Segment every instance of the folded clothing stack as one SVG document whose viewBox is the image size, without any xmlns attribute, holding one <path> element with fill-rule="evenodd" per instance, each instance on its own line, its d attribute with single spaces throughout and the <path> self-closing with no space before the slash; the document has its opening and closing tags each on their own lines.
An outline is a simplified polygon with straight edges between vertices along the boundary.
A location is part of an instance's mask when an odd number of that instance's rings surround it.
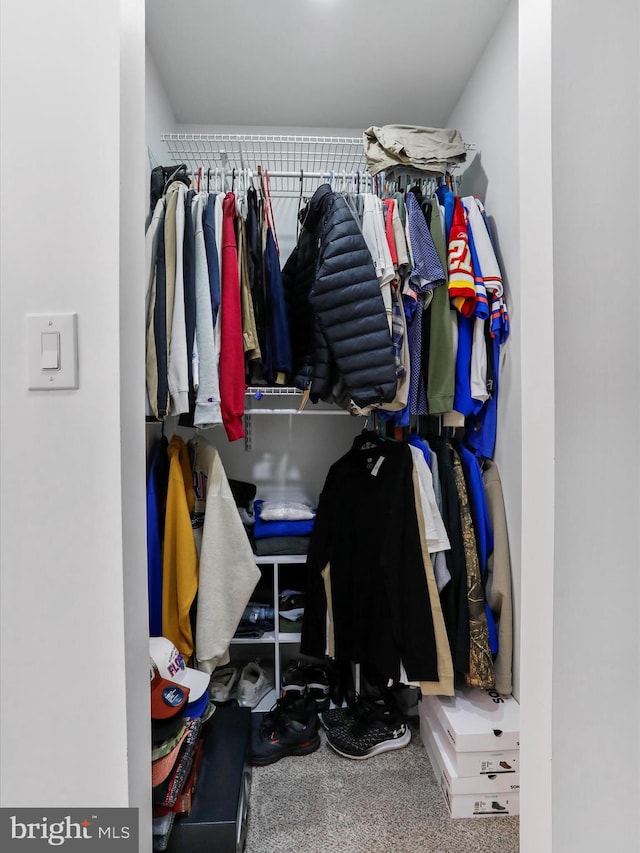
<svg viewBox="0 0 640 853">
<path fill-rule="evenodd" d="M 269 632 L 274 630 L 274 608 L 259 602 L 250 601 L 246 606 L 235 633 L 235 638 L 259 638 L 263 636 L 265 632 Z"/>
<path fill-rule="evenodd" d="M 315 519 L 316 510 L 306 503 L 295 501 L 279 501 L 255 500 L 254 505 L 255 522 L 253 532 L 256 554 L 260 556 L 277 556 L 306 554 Z"/>
</svg>

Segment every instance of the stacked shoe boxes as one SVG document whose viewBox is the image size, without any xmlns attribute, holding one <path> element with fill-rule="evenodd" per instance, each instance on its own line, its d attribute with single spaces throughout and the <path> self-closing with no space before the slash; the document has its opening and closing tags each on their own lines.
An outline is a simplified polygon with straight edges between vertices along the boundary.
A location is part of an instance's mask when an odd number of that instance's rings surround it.
<svg viewBox="0 0 640 853">
<path fill-rule="evenodd" d="M 420 732 L 426 751 L 450 812 L 452 818 L 474 818 L 519 814 L 519 706 L 515 699 L 490 691 L 473 688 L 465 688 L 452 697 L 423 696 L 420 702 Z"/>
</svg>

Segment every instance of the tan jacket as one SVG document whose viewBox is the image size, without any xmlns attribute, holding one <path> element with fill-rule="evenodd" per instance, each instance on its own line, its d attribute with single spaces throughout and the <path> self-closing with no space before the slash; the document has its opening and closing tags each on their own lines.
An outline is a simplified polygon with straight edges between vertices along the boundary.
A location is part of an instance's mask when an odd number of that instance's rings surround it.
<svg viewBox="0 0 640 853">
<path fill-rule="evenodd" d="M 498 654 L 494 662 L 495 687 L 498 692 L 504 694 L 512 694 L 513 625 L 511 567 L 507 525 L 504 498 L 498 468 L 494 461 L 486 460 L 483 467 L 483 476 L 488 508 L 494 539 L 494 550 L 488 561 L 487 571 L 486 598 L 498 626 Z"/>
</svg>

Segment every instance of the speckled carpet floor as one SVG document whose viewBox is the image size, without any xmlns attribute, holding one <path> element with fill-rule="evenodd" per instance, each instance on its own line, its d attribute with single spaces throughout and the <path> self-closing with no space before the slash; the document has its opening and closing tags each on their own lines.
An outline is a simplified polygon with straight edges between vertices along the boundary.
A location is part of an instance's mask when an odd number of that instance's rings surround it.
<svg viewBox="0 0 640 853">
<path fill-rule="evenodd" d="M 412 742 L 403 749 L 381 754 L 365 761 L 352 761 L 339 756 L 329 747 L 321 729 L 322 744 L 317 752 L 303 757 L 287 757 L 273 765 L 253 768 L 248 835 L 246 853 L 519 853 L 518 817 L 451 820 L 417 730 L 412 724 Z"/>
</svg>

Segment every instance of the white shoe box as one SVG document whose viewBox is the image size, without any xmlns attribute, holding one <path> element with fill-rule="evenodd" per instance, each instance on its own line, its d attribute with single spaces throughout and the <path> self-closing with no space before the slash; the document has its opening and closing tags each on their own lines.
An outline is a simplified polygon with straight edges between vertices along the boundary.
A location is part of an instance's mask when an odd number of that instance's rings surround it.
<svg viewBox="0 0 640 853">
<path fill-rule="evenodd" d="M 520 784 L 519 773 L 512 773 L 508 772 L 470 776 L 460 776 L 456 771 L 447 753 L 445 742 L 438 727 L 429 728 L 428 723 L 421 721 L 421 737 L 435 774 L 442 787 L 446 787 L 452 796 L 465 795 L 483 796 L 508 795 L 519 792 Z"/>
<path fill-rule="evenodd" d="M 512 696 L 503 696 L 494 691 L 482 690 L 478 688 L 463 688 L 454 697 L 422 696 L 422 701 L 431 717 L 437 719 L 453 746 L 456 752 L 489 752 L 513 750 L 519 749 L 520 734 L 519 705 Z"/>
<path fill-rule="evenodd" d="M 506 817 L 519 815 L 519 793 L 511 794 L 498 794 L 494 796 L 480 795 L 462 795 L 454 796 L 449 794 L 447 789 L 443 789 L 443 794 L 448 806 L 451 818 L 456 819 L 495 817 Z"/>
<path fill-rule="evenodd" d="M 471 777 L 502 776 L 512 778 L 519 774 L 519 749 L 500 751 L 457 752 L 438 719 L 432 714 L 431 703 L 426 701 L 427 697 L 423 697 L 419 703 L 420 729 L 424 745 L 430 732 L 438 732 L 438 741 L 454 774 L 460 777 Z M 507 789 L 509 784 L 505 780 L 503 790 Z"/>
<path fill-rule="evenodd" d="M 421 734 L 425 748 L 450 814 L 453 819 L 513 816 L 519 814 L 519 775 L 513 774 L 465 777 L 456 776 L 447 754 L 444 740 L 439 733 L 439 724 L 430 729 L 425 717 L 421 717 Z"/>
</svg>

